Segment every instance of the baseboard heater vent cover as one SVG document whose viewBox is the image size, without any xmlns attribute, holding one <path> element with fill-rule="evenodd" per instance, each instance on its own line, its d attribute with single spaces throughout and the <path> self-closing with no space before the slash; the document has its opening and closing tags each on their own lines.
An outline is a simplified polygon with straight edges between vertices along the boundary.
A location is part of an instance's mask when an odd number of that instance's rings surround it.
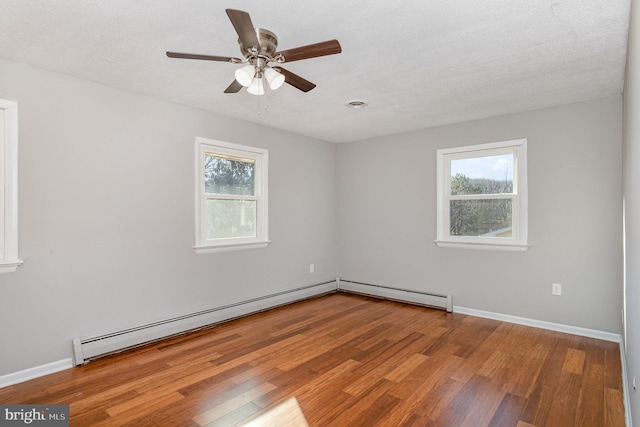
<svg viewBox="0 0 640 427">
<path fill-rule="evenodd" d="M 244 301 L 180 316 L 151 323 L 95 336 L 73 339 L 74 366 L 85 364 L 91 360 L 172 336 L 203 328 L 244 316 L 309 298 L 336 292 L 337 286 L 336 279 L 325 282 L 306 286 Z"/>
<path fill-rule="evenodd" d="M 340 278 L 338 278 L 338 291 L 365 295 L 429 307 L 442 309 L 451 312 L 453 311 L 452 296 L 398 288 L 371 284 Z"/>
</svg>

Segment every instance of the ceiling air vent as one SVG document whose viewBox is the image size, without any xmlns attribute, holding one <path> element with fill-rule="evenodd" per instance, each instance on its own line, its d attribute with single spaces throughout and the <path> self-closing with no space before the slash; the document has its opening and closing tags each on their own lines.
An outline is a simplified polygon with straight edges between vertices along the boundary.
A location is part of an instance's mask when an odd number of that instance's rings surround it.
<svg viewBox="0 0 640 427">
<path fill-rule="evenodd" d="M 367 106 L 368 104 L 368 102 L 364 100 L 350 100 L 352 101 L 348 101 L 345 105 L 350 108 L 357 109 L 363 108 Z"/>
</svg>

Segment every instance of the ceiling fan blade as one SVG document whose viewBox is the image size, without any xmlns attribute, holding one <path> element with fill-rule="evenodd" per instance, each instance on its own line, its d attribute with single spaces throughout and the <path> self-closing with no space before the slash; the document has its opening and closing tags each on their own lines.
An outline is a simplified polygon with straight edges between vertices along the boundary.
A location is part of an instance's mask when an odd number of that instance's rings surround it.
<svg viewBox="0 0 640 427">
<path fill-rule="evenodd" d="M 329 55 L 338 54 L 342 52 L 340 43 L 336 39 L 327 41 L 304 46 L 287 50 L 276 52 L 274 56 L 277 61 L 277 57 L 280 56 L 284 59 L 282 62 L 288 62 Z"/>
<path fill-rule="evenodd" d="M 226 12 L 239 37 L 239 38 L 245 49 L 253 47 L 259 50 L 260 46 L 256 35 L 256 31 L 254 27 L 249 14 L 244 11 L 232 9 L 226 9 Z"/>
<path fill-rule="evenodd" d="M 272 68 L 278 71 L 285 76 L 285 82 L 291 85 L 304 92 L 307 92 L 315 88 L 317 86 L 315 84 L 281 67 L 277 66 Z"/>
<path fill-rule="evenodd" d="M 225 62 L 236 63 L 241 63 L 242 61 L 241 59 L 232 57 L 227 57 L 207 55 L 173 52 L 166 52 L 166 55 L 171 58 L 190 59 L 201 60 L 205 60 Z"/>
<path fill-rule="evenodd" d="M 243 86 L 234 79 L 232 83 L 225 89 L 224 93 L 235 93 L 239 92 L 242 88 Z"/>
</svg>

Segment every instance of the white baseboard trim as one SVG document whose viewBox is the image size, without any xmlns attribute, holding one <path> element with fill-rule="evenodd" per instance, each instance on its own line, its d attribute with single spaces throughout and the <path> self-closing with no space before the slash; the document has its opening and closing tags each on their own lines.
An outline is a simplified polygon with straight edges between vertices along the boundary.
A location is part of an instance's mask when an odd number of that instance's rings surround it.
<svg viewBox="0 0 640 427">
<path fill-rule="evenodd" d="M 0 388 L 5 387 L 57 372 L 68 369 L 73 367 L 72 358 L 65 359 L 38 366 L 6 375 L 0 376 Z"/>
<path fill-rule="evenodd" d="M 625 419 L 627 427 L 632 427 L 631 405 L 630 398 L 630 392 L 626 366 L 626 352 L 624 342 L 624 340 L 621 340 L 620 345 L 620 352 L 622 371 L 623 398 L 625 412 Z"/>
<path fill-rule="evenodd" d="M 622 335 L 618 334 L 596 330 L 561 324 L 504 314 L 474 309 L 458 306 L 453 306 L 454 313 L 457 313 L 517 324 L 565 333 L 619 343 L 622 342 Z"/>
</svg>

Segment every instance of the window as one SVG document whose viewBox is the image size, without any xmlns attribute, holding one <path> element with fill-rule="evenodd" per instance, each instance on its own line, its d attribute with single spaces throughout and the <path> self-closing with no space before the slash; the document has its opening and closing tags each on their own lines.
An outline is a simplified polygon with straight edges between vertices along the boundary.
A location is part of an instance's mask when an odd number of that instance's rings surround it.
<svg viewBox="0 0 640 427">
<path fill-rule="evenodd" d="M 196 145 L 196 244 L 195 249 L 197 253 L 215 252 L 266 247 L 270 243 L 268 239 L 268 200 L 267 196 L 268 164 L 268 150 L 201 138 L 196 138 Z"/>
<path fill-rule="evenodd" d="M 527 249 L 527 200 L 526 139 L 517 140 L 438 150 L 437 157 L 438 212 L 437 245 L 444 247 L 458 247 L 476 249 L 506 250 L 523 251 Z"/>
<path fill-rule="evenodd" d="M 18 120 L 17 103 L 0 99 L 0 188 L 4 189 L 0 194 L 0 273 L 14 272 L 24 262 L 18 258 L 18 217 L 17 192 L 18 186 L 17 182 L 18 176 L 17 172 L 18 162 Z"/>
</svg>

